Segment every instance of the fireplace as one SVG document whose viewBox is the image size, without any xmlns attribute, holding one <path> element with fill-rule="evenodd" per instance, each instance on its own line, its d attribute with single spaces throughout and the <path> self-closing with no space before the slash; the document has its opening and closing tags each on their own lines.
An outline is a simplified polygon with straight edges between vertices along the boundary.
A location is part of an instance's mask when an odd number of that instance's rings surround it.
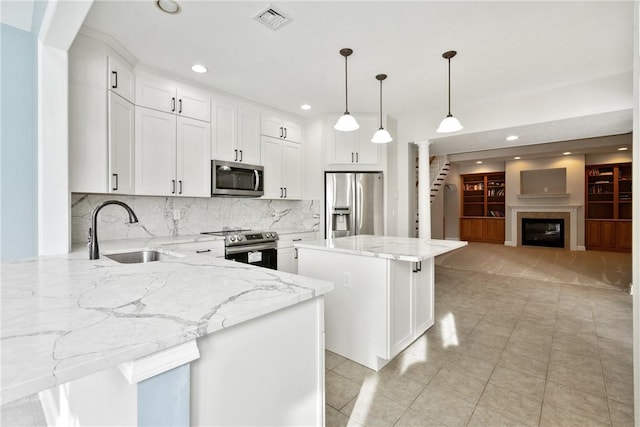
<svg viewBox="0 0 640 427">
<path fill-rule="evenodd" d="M 523 245 L 541 246 L 561 248 L 565 248 L 565 241 L 564 218 L 522 218 L 522 223 L 521 227 L 522 233 L 521 241 Z"/>
</svg>

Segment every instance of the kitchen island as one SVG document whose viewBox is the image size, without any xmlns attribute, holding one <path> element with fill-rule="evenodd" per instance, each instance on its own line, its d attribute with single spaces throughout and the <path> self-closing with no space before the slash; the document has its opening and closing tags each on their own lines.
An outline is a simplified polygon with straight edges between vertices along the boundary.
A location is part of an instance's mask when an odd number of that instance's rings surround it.
<svg viewBox="0 0 640 427">
<path fill-rule="evenodd" d="M 300 275 L 335 282 L 336 289 L 325 297 L 325 345 L 327 349 L 377 371 L 434 324 L 434 257 L 465 246 L 468 242 L 382 236 L 359 235 L 354 236 L 308 242 L 297 242 L 299 270 Z"/>
<path fill-rule="evenodd" d="M 90 261 L 85 247 L 68 255 L 36 258 L 2 263 L 2 356 L 1 400 L 5 403 L 40 392 L 48 423 L 83 425 L 186 425 L 241 425 L 267 423 L 273 425 L 322 425 L 324 414 L 324 352 L 323 297 L 334 288 L 331 283 L 229 261 L 209 255 L 172 249 L 171 245 L 185 242 L 153 240 L 101 242 L 101 259 Z M 160 252 L 161 260 L 142 264 L 121 264 L 104 256 L 114 252 L 130 252 L 153 248 Z"/>
</svg>

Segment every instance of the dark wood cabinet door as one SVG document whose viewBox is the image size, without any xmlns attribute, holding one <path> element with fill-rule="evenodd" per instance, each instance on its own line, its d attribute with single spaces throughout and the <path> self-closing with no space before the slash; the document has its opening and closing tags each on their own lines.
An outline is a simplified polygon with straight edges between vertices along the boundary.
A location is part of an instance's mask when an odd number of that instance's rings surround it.
<svg viewBox="0 0 640 427">
<path fill-rule="evenodd" d="M 621 249 L 632 249 L 632 221 L 625 221 L 623 222 L 616 222 L 616 234 L 615 238 L 616 246 Z"/>
<path fill-rule="evenodd" d="M 505 223 L 504 219 L 484 219 L 484 226 L 485 224 L 484 232 L 484 236 L 485 240 L 493 242 L 503 243 L 505 238 Z"/>
</svg>

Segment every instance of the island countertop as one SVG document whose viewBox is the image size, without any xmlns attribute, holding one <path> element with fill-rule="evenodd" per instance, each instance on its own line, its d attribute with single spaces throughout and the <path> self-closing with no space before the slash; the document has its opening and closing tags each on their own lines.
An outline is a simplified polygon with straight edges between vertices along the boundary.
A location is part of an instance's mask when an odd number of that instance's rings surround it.
<svg viewBox="0 0 640 427">
<path fill-rule="evenodd" d="M 128 361 L 133 360 L 316 297 L 333 290 L 332 283 L 216 258 L 209 255 L 162 249 L 162 241 L 143 241 L 101 242 L 101 259 L 89 260 L 86 248 L 65 255 L 42 257 L 2 263 L 1 340 L 1 403 L 6 403 Z M 120 264 L 104 256 L 109 253 L 128 252 L 143 249 L 155 249 L 174 257 L 144 264 Z"/>
<path fill-rule="evenodd" d="M 346 237 L 311 241 L 295 242 L 294 246 L 298 248 L 338 252 L 347 254 L 382 258 L 413 262 L 422 261 L 467 245 L 467 241 L 456 241 L 389 236 L 358 235 Z"/>
</svg>

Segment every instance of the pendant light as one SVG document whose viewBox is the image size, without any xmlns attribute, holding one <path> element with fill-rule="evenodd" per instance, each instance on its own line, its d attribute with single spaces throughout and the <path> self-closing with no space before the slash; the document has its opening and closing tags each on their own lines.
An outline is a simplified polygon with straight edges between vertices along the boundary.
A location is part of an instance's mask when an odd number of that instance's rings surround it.
<svg viewBox="0 0 640 427">
<path fill-rule="evenodd" d="M 382 82 L 387 78 L 387 74 L 378 74 L 375 78 L 380 81 L 380 125 L 379 130 L 376 131 L 370 142 L 377 143 L 388 143 L 392 141 L 392 138 L 388 131 L 383 128 L 382 105 Z"/>
<path fill-rule="evenodd" d="M 339 51 L 340 55 L 344 56 L 345 60 L 345 112 L 338 120 L 334 126 L 334 129 L 341 131 L 351 131 L 359 129 L 359 125 L 353 116 L 351 116 L 348 110 L 348 96 L 347 73 L 347 59 L 353 52 L 353 50 L 349 48 L 344 48 Z"/>
<path fill-rule="evenodd" d="M 438 133 L 446 133 L 458 131 L 464 128 L 463 127 L 458 120 L 451 113 L 451 82 L 450 63 L 451 59 L 458 53 L 455 51 L 447 51 L 441 56 L 448 60 L 448 98 L 449 106 L 448 113 L 445 119 L 443 119 L 439 126 L 437 130 Z"/>
</svg>

